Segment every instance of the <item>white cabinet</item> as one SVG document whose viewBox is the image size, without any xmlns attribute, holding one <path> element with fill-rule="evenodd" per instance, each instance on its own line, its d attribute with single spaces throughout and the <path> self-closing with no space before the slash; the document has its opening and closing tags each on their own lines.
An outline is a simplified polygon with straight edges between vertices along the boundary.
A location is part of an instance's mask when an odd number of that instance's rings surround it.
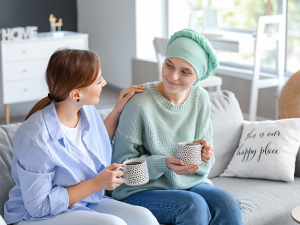
<svg viewBox="0 0 300 225">
<path fill-rule="evenodd" d="M 60 37 L 50 37 L 46 35 L 49 33 L 39 33 L 35 39 L 27 39 L 16 41 L 0 41 L 0 102 L 5 104 L 5 109 L 6 123 L 9 124 L 9 104 L 30 101 L 37 101 L 47 96 L 48 90 L 45 79 L 46 68 L 51 55 L 59 48 L 65 48 L 88 49 L 88 35 L 74 32 L 64 32 L 64 36 Z"/>
</svg>

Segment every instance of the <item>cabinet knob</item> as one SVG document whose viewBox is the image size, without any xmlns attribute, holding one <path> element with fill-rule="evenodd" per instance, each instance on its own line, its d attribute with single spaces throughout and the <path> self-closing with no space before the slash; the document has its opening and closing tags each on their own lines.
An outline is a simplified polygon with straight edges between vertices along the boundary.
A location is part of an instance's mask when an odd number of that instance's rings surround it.
<svg viewBox="0 0 300 225">
<path fill-rule="evenodd" d="M 26 50 L 23 50 L 22 52 L 23 54 L 26 53 Z"/>
<path fill-rule="evenodd" d="M 26 73 L 27 71 L 27 69 L 25 69 L 24 68 L 23 73 Z"/>
<path fill-rule="evenodd" d="M 24 92 L 28 91 L 27 87 L 26 89 L 25 87 Z"/>
</svg>

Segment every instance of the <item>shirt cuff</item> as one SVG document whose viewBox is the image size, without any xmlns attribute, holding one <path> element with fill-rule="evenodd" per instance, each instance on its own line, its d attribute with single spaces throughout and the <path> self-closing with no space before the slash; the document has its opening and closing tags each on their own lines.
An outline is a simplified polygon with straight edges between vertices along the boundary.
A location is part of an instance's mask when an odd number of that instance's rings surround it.
<svg viewBox="0 0 300 225">
<path fill-rule="evenodd" d="M 171 170 L 167 167 L 166 162 L 167 157 L 162 157 L 160 158 L 155 161 L 155 165 L 158 171 L 159 170 L 160 172 L 164 172 L 162 173 L 167 172 Z"/>
<path fill-rule="evenodd" d="M 51 214 L 55 216 L 62 212 L 66 211 L 68 209 L 69 205 L 69 197 L 67 189 L 63 187 L 59 186 L 56 187 L 55 187 L 51 190 L 51 194 L 49 195 L 51 211 Z"/>
</svg>

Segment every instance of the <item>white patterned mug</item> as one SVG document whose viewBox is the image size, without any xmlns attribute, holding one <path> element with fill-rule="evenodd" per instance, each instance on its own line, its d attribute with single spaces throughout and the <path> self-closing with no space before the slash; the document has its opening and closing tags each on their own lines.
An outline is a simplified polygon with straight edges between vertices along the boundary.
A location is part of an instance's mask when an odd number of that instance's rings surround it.
<svg viewBox="0 0 300 225">
<path fill-rule="evenodd" d="M 149 179 L 149 175 L 148 171 L 147 164 L 146 160 L 142 159 L 132 159 L 124 162 L 122 167 L 116 169 L 123 170 L 124 174 L 125 184 L 129 186 L 139 186 L 148 183 Z"/>
<path fill-rule="evenodd" d="M 177 158 L 182 160 L 183 162 L 182 166 L 183 165 L 188 165 L 194 163 L 200 165 L 202 160 L 201 159 L 201 151 L 203 147 L 204 146 L 196 142 L 180 142 L 182 143 L 178 143 L 177 156 Z"/>
</svg>

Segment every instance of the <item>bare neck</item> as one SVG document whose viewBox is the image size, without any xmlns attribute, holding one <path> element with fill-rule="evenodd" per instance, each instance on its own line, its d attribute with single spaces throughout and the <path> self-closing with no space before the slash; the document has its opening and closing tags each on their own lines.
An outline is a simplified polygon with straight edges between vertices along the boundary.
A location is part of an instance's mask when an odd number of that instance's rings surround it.
<svg viewBox="0 0 300 225">
<path fill-rule="evenodd" d="M 60 122 L 61 123 L 66 126 L 72 128 L 76 127 L 79 121 L 80 115 L 79 116 L 79 111 L 82 106 L 83 105 L 79 104 L 73 100 L 68 97 L 67 99 L 61 102 L 57 103 L 55 103 L 55 105 L 57 116 Z"/>
</svg>

